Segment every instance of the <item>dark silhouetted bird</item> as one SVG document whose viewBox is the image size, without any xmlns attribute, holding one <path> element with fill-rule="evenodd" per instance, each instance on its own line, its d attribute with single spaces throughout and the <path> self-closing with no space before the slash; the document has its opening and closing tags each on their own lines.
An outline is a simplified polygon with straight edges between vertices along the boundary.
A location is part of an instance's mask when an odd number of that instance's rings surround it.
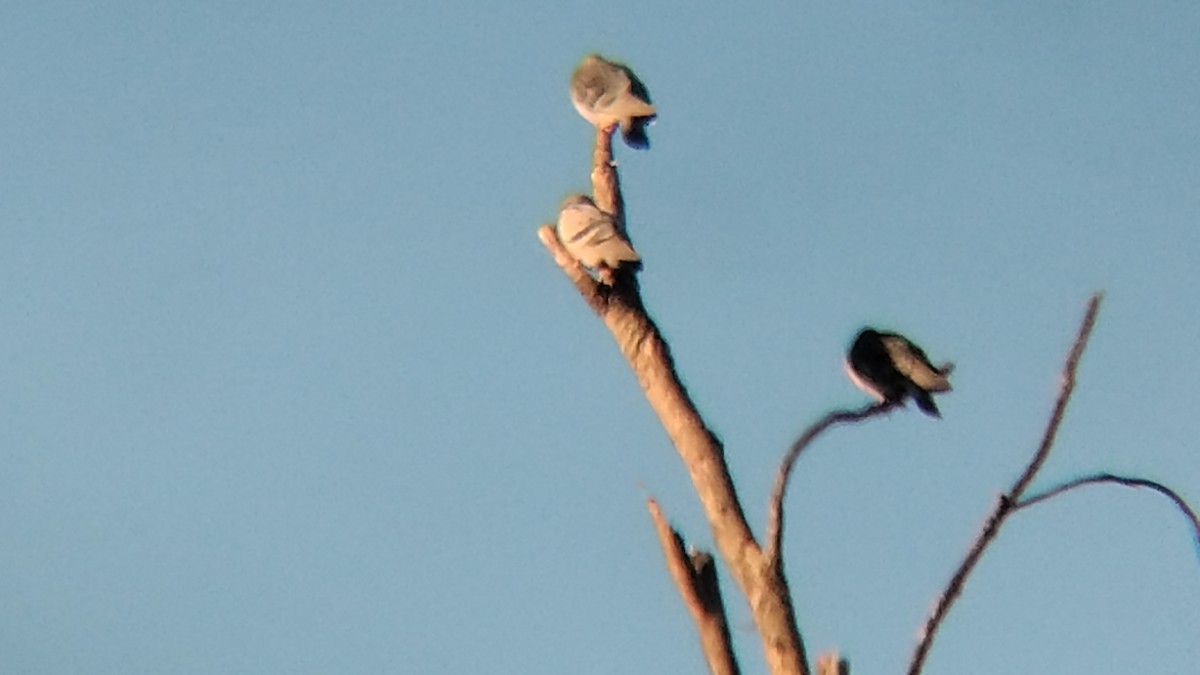
<svg viewBox="0 0 1200 675">
<path fill-rule="evenodd" d="M 846 357 L 846 370 L 854 384 L 880 402 L 899 403 L 910 395 L 922 411 L 933 417 L 942 417 L 932 397 L 932 393 L 951 391 L 951 386 L 947 378 L 954 366 L 950 362 L 937 367 L 931 363 L 923 350 L 902 335 L 880 331 L 867 327 L 857 335 Z"/>
</svg>

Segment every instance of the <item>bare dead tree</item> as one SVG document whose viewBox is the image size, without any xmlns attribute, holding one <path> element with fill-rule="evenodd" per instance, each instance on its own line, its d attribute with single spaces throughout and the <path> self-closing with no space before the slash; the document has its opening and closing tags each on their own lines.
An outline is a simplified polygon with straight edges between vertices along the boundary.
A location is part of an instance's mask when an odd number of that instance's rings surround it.
<svg viewBox="0 0 1200 675">
<path fill-rule="evenodd" d="M 920 673 L 941 623 L 961 593 L 967 578 L 991 542 L 996 538 L 1005 520 L 1011 513 L 1015 503 L 1034 478 L 1048 457 L 1075 386 L 1078 365 L 1095 324 L 1102 296 L 1096 293 L 1091 298 L 1082 324 L 1065 363 L 1058 397 L 1039 447 L 1021 475 L 1007 493 L 1001 496 L 980 533 L 934 606 L 934 610 L 926 622 L 910 663 L 909 675 Z"/>
<path fill-rule="evenodd" d="M 1097 318 L 1102 298 L 1102 293 L 1096 293 L 1090 298 L 1084 318 L 1064 364 L 1058 396 L 1040 444 L 1021 474 L 1007 492 L 1001 495 L 983 527 L 937 601 L 921 632 L 921 637 L 910 661 L 908 675 L 917 675 L 921 672 L 938 630 L 950 609 L 961 594 L 967 579 L 990 544 L 994 542 L 1004 524 L 1010 516 L 1021 510 L 1086 485 L 1113 483 L 1131 487 L 1149 488 L 1168 497 L 1189 521 L 1200 544 L 1200 521 L 1194 511 L 1178 493 L 1155 481 L 1138 477 L 1122 477 L 1104 473 L 1069 481 L 1030 497 L 1023 496 L 1049 456 L 1076 384 L 1076 372 Z"/>
<path fill-rule="evenodd" d="M 836 425 L 861 422 L 882 415 L 900 404 L 881 403 L 854 410 L 833 410 L 806 429 L 790 447 L 777 473 L 768 505 L 765 548 L 754 538 L 726 465 L 722 444 L 701 417 L 676 372 L 670 349 L 642 302 L 635 272 L 624 268 L 600 284 L 565 249 L 552 226 L 544 225 L 538 231 L 539 239 L 578 292 L 611 333 L 689 473 L 711 527 L 716 547 L 747 602 L 761 640 L 767 665 L 773 675 L 810 675 L 810 667 L 792 603 L 782 558 L 783 505 L 789 479 L 801 454 L 824 432 Z M 1096 293 L 1089 301 L 1085 317 L 1065 362 L 1059 395 L 1039 447 L 1016 482 L 999 499 L 969 551 L 939 597 L 910 661 L 908 675 L 919 675 L 938 630 L 973 569 L 1010 515 L 1080 487 L 1099 483 L 1151 489 L 1169 498 L 1189 519 L 1200 544 L 1200 520 L 1178 493 L 1150 479 L 1101 473 L 1073 480 L 1032 496 L 1024 494 L 1049 455 L 1075 385 L 1077 368 L 1096 320 L 1102 296 Z M 723 675 L 739 673 L 712 557 L 703 552 L 687 552 L 683 537 L 671 527 L 653 498 L 647 504 L 670 573 L 700 633 L 701 646 L 712 673 Z M 625 212 L 611 146 L 613 127 L 598 129 L 593 151 L 591 179 L 595 204 L 612 215 L 624 230 Z M 816 665 L 816 675 L 849 675 L 849 664 L 834 653 L 820 656 Z"/>
<path fill-rule="evenodd" d="M 675 370 L 669 347 L 646 310 L 630 273 L 618 274 L 613 286 L 598 283 L 565 250 L 552 226 L 541 226 L 538 236 L 566 276 L 612 334 L 653 409 L 688 470 L 711 527 L 715 543 L 732 576 L 749 603 L 752 617 L 760 635 L 768 668 L 777 675 L 809 675 L 809 667 L 791 603 L 791 595 L 781 566 L 769 559 L 754 538 L 739 501 L 725 461 L 722 443 L 703 421 Z M 624 223 L 624 211 L 618 178 L 612 158 L 611 127 L 597 131 L 592 164 L 593 197 L 598 207 L 614 215 L 618 223 Z"/>
</svg>

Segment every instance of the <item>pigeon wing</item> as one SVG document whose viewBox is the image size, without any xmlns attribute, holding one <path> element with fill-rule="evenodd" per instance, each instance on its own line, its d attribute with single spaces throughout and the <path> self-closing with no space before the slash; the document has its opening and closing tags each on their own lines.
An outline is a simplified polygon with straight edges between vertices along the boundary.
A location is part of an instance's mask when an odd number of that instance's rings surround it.
<svg viewBox="0 0 1200 675">
<path fill-rule="evenodd" d="M 623 262 L 638 262 L 640 258 L 634 249 L 620 234 L 612 218 L 591 204 L 578 204 L 566 207 L 561 211 L 558 223 L 558 233 L 561 241 L 571 255 L 585 266 L 596 268 L 603 264 L 615 269 Z"/>
<path fill-rule="evenodd" d="M 940 369 L 932 364 L 923 350 L 902 336 L 891 334 L 883 336 L 882 340 L 888 355 L 898 371 L 918 387 L 926 391 L 937 392 L 950 391 L 951 385 Z"/>
</svg>

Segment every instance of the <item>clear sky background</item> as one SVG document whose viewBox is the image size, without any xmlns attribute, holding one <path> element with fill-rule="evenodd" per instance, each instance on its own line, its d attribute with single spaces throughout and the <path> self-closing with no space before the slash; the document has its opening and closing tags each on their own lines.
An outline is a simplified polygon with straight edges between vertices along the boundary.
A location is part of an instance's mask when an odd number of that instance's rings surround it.
<svg viewBox="0 0 1200 675">
<path fill-rule="evenodd" d="M 760 533 L 771 479 L 792 437 L 827 410 L 866 402 L 841 372 L 842 351 L 863 323 L 898 329 L 958 367 L 939 422 L 911 410 L 825 435 L 799 465 L 787 505 L 786 554 L 803 631 L 813 654 L 838 646 L 860 674 L 903 672 L 923 618 L 995 500 L 1031 455 L 1049 414 L 1063 358 L 1093 289 L 1108 293 L 1071 410 L 1039 486 L 1102 469 L 1162 479 L 1200 503 L 1200 358 L 1200 6 L 1191 2 L 611 2 L 399 2 L 7 2 L 0 6 L 0 673 L 248 673 L 703 673 L 693 627 L 665 571 L 643 500 L 654 495 L 691 543 L 709 548 L 712 539 L 684 470 L 609 337 L 547 255 L 534 234 L 568 192 L 587 189 L 592 130 L 571 107 L 565 84 L 576 61 L 592 49 L 629 61 L 646 82 L 660 111 L 648 153 L 617 147 L 645 297 L 701 410 L 722 438 L 748 513 Z M 1183 518 L 1154 494 L 1101 486 L 1017 515 L 977 571 L 930 656 L 928 675 L 970 673 L 1195 673 L 1200 659 L 1200 561 Z M 765 672 L 745 603 L 723 576 L 744 671 Z"/>
</svg>

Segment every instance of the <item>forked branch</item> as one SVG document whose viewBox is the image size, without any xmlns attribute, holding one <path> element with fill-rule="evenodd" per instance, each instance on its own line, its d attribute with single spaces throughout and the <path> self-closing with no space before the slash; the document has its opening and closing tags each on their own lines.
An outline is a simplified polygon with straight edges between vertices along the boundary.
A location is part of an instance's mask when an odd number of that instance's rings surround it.
<svg viewBox="0 0 1200 675">
<path fill-rule="evenodd" d="M 938 630 L 948 612 L 960 595 L 967 579 L 989 545 L 994 541 L 1007 517 L 1013 513 L 1015 506 L 1048 457 L 1075 386 L 1077 368 L 1095 323 L 1102 297 L 1101 292 L 1091 295 L 1082 323 L 1064 364 L 1059 395 L 1037 451 L 1009 491 L 998 499 L 982 530 L 936 602 L 934 609 L 924 625 L 919 641 L 911 659 L 907 675 L 918 675 L 922 669 Z"/>
<path fill-rule="evenodd" d="M 733 652 L 731 639 L 717 576 L 715 562 L 709 554 L 697 551 L 688 552 L 683 539 L 677 531 L 670 527 L 655 500 L 651 499 L 646 502 L 662 548 L 668 570 L 683 600 L 697 627 L 703 652 L 712 675 L 736 675 L 740 672 Z"/>
<path fill-rule="evenodd" d="M 669 346 L 645 310 L 633 275 L 618 276 L 613 286 L 596 283 L 564 249 L 552 226 L 541 227 L 538 236 L 569 279 L 612 334 L 649 402 L 687 468 L 713 531 L 715 545 L 748 602 L 764 648 L 764 656 L 771 674 L 809 675 L 804 646 L 795 621 L 790 592 L 781 567 L 768 561 L 754 538 L 740 505 L 724 457 L 722 444 L 703 421 L 675 370 Z M 591 175 L 595 203 L 625 223 L 618 180 L 611 154 L 611 128 L 598 130 Z"/>
<path fill-rule="evenodd" d="M 1175 491 L 1159 482 L 1138 477 L 1120 476 L 1108 473 L 1098 473 L 1069 481 L 1031 496 L 1024 498 L 1014 505 L 1012 511 L 1016 511 L 1030 507 L 1080 487 L 1101 484 L 1114 484 L 1127 487 L 1150 489 L 1168 498 L 1174 505 L 1189 521 L 1197 547 L 1200 547 L 1200 519 L 1193 508 Z"/>
</svg>

